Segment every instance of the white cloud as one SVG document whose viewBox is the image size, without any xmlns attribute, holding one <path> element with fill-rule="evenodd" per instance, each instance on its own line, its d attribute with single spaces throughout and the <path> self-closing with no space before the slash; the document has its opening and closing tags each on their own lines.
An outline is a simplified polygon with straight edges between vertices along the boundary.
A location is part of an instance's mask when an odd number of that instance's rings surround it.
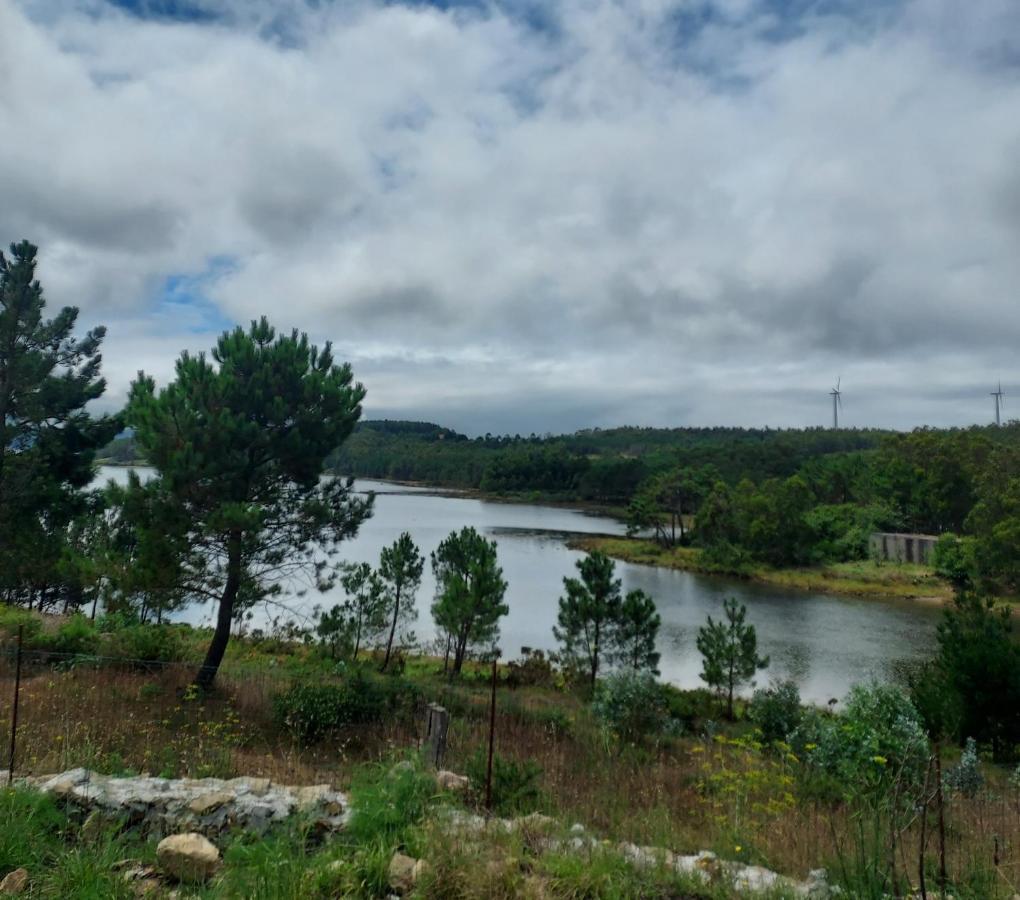
<svg viewBox="0 0 1020 900">
<path fill-rule="evenodd" d="M 218 3 L 228 14 L 212 22 L 176 22 L 136 17 L 97 0 L 81 4 L 0 0 L 0 130 L 0 196 L 0 239 L 30 238 L 42 246 L 42 277 L 52 303 L 79 304 L 85 320 L 108 324 L 107 369 L 114 403 L 137 368 L 168 374 L 179 349 L 211 344 L 216 323 L 199 313 L 170 322 L 159 294 L 169 275 L 201 276 L 217 258 L 232 262 L 205 286 L 224 320 L 244 322 L 260 314 L 334 342 L 369 388 L 368 412 L 425 415 L 470 430 L 536 431 L 600 424 L 825 423 L 828 381 L 841 372 L 855 424 L 909 425 L 987 420 L 986 386 L 999 378 L 1020 388 L 1014 292 L 1020 280 L 1020 66 L 1019 15 L 1008 0 L 973 5 L 945 0 L 858 8 L 854 19 L 815 15 L 786 23 L 754 0 L 720 3 L 708 23 L 696 15 L 704 4 L 658 0 L 568 0 L 549 8 L 555 28 L 534 28 L 509 7 L 444 12 L 427 6 Z"/>
</svg>

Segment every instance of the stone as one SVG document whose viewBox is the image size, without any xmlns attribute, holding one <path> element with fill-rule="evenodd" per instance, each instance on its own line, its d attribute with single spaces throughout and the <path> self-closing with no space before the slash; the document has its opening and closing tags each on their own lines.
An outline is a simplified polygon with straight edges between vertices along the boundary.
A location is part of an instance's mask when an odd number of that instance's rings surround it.
<svg viewBox="0 0 1020 900">
<path fill-rule="evenodd" d="M 164 872 L 179 881 L 189 883 L 201 883 L 208 880 L 215 872 L 219 866 L 220 856 L 218 849 L 202 835 L 195 833 L 173 835 L 162 840 L 157 847 L 157 861 Z"/>
<path fill-rule="evenodd" d="M 214 811 L 225 804 L 229 803 L 235 799 L 235 795 L 226 791 L 212 791 L 214 792 L 204 793 L 197 797 L 188 804 L 189 810 L 199 816 L 206 815 Z"/>
<path fill-rule="evenodd" d="M 436 773 L 436 781 L 439 788 L 455 792 L 463 792 L 468 790 L 470 786 L 470 782 L 469 778 L 446 770 L 441 770 Z"/>
<path fill-rule="evenodd" d="M 19 895 L 25 892 L 28 886 L 29 876 L 27 869 L 23 868 L 18 868 L 7 874 L 0 883 L 0 895 L 10 896 Z"/>
<path fill-rule="evenodd" d="M 392 857 L 388 870 L 388 885 L 400 894 L 408 894 L 413 888 L 422 871 L 420 864 L 424 862 L 398 852 Z"/>
<path fill-rule="evenodd" d="M 307 810 L 317 806 L 325 800 L 332 792 L 329 785 L 320 784 L 302 787 L 298 788 L 296 792 L 296 801 L 297 807 L 301 810 Z"/>
</svg>

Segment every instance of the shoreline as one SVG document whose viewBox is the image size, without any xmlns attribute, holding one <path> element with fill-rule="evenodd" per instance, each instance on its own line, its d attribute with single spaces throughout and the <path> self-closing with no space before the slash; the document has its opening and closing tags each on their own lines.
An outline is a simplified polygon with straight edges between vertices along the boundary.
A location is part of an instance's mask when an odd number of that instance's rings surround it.
<svg viewBox="0 0 1020 900">
<path fill-rule="evenodd" d="M 852 598 L 882 601 L 903 601 L 930 606 L 944 606 L 952 601 L 953 593 L 950 585 L 925 567 L 888 564 L 881 566 L 868 562 L 835 564 L 816 568 L 774 569 L 759 567 L 745 574 L 713 571 L 699 564 L 700 549 L 687 547 L 663 548 L 648 539 L 591 536 L 572 539 L 567 544 L 573 549 L 585 551 L 600 550 L 612 558 L 637 565 L 645 565 L 690 572 L 701 575 L 752 581 L 803 593 L 821 593 Z"/>
</svg>

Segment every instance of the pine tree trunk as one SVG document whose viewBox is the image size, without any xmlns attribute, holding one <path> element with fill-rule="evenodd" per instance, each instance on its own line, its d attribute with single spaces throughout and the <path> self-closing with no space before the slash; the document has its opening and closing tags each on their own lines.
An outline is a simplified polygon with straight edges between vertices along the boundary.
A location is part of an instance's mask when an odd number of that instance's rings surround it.
<svg viewBox="0 0 1020 900">
<path fill-rule="evenodd" d="M 239 532 L 233 532 L 230 537 L 228 543 L 227 577 L 219 607 L 216 627 L 204 661 L 196 677 L 195 683 L 202 691 L 211 689 L 229 641 L 235 601 L 240 586 L 241 572 L 241 536 Z"/>
<path fill-rule="evenodd" d="M 400 584 L 398 583 L 396 590 L 393 615 L 385 656 L 381 671 L 386 671 L 391 657 L 392 647 L 398 620 L 400 605 Z"/>
<path fill-rule="evenodd" d="M 599 655 L 600 649 L 599 645 L 600 637 L 600 622 L 596 620 L 595 627 L 595 637 L 591 662 L 591 686 L 594 691 L 596 685 L 599 663 Z"/>
</svg>

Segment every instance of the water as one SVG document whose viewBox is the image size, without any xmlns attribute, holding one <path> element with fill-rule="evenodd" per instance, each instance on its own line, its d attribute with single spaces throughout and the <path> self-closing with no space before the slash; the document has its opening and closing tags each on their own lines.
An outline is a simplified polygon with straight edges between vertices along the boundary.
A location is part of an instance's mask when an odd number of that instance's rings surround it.
<svg viewBox="0 0 1020 900">
<path fill-rule="evenodd" d="M 757 627 L 759 652 L 771 656 L 771 666 L 759 675 L 761 683 L 780 676 L 795 679 L 805 700 L 820 703 L 844 696 L 852 684 L 874 678 L 889 680 L 896 663 L 930 655 L 939 610 L 909 602 L 882 602 L 784 590 L 764 585 L 645 566 L 616 563 L 625 590 L 641 588 L 655 598 L 662 621 L 659 643 L 661 677 L 683 687 L 698 687 L 701 662 L 695 643 L 696 632 L 709 614 L 720 617 L 724 598 L 734 596 L 748 607 L 748 620 Z M 509 585 L 506 599 L 511 611 L 502 623 L 501 649 L 505 658 L 517 658 L 522 647 L 555 649 L 552 632 L 564 575 L 575 575 L 575 561 L 583 555 L 566 547 L 566 538 L 578 534 L 623 534 L 623 525 L 615 520 L 564 508 L 494 502 L 363 480 L 357 488 L 377 491 L 375 514 L 362 528 L 357 538 L 345 544 L 342 556 L 351 561 L 378 563 L 379 551 L 406 529 L 426 556 L 451 532 L 468 524 L 497 541 L 499 561 Z M 435 636 L 428 610 L 435 590 L 428 564 L 418 598 L 418 637 L 427 640 Z M 315 602 L 328 606 L 340 599 L 339 590 L 334 597 L 317 593 L 288 601 L 296 616 L 306 615 Z M 186 619 L 196 623 L 211 622 L 212 610 L 207 604 L 190 610 Z M 103 468 L 99 479 L 126 480 L 126 469 Z"/>
</svg>

